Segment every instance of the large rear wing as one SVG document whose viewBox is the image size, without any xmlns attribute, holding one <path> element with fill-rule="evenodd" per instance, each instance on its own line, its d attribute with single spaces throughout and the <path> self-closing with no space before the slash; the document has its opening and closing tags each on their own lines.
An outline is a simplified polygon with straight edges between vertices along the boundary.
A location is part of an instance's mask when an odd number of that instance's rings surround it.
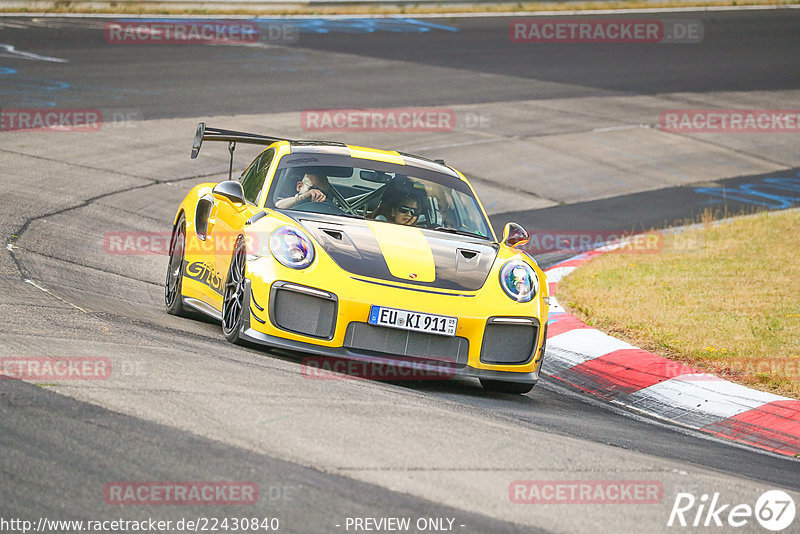
<svg viewBox="0 0 800 534">
<path fill-rule="evenodd" d="M 227 141 L 230 155 L 229 180 L 232 176 L 233 154 L 235 149 L 236 143 L 242 143 L 262 145 L 267 146 L 273 143 L 281 141 L 286 141 L 295 144 L 320 144 L 333 145 L 345 147 L 345 144 L 336 142 L 308 141 L 301 141 L 280 137 L 263 135 L 215 128 L 206 126 L 205 122 L 200 122 L 197 127 L 192 147 L 191 158 L 195 159 L 198 155 L 202 145 L 203 141 Z M 420 156 L 403 153 L 399 153 L 403 156 L 409 156 L 422 160 L 446 166 L 444 160 L 439 159 L 433 160 Z"/>
<path fill-rule="evenodd" d="M 192 147 L 191 158 L 195 159 L 199 153 L 204 140 L 211 141 L 228 141 L 228 150 L 230 154 L 229 179 L 232 179 L 233 155 L 235 148 L 237 142 L 243 143 L 263 145 L 269 145 L 278 141 L 287 141 L 292 142 L 292 140 L 284 138 L 221 129 L 206 126 L 205 122 L 200 122 L 198 125 Z"/>
<path fill-rule="evenodd" d="M 232 152 L 237 142 L 252 144 L 269 145 L 278 141 L 292 141 L 292 140 L 284 138 L 221 129 L 206 126 L 203 121 L 198 124 L 192 147 L 191 158 L 195 159 L 200 151 L 203 141 L 227 141 L 229 144 L 229 151 Z"/>
</svg>

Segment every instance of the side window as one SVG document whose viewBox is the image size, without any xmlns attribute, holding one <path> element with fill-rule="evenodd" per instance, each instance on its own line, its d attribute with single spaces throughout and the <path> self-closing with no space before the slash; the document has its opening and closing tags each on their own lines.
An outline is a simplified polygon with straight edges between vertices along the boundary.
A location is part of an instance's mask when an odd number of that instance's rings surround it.
<svg viewBox="0 0 800 534">
<path fill-rule="evenodd" d="M 245 200 L 251 203 L 256 204 L 260 192 L 262 188 L 269 168 L 275 152 L 273 149 L 269 149 L 257 158 L 242 177 L 241 182 L 243 187 Z"/>
</svg>

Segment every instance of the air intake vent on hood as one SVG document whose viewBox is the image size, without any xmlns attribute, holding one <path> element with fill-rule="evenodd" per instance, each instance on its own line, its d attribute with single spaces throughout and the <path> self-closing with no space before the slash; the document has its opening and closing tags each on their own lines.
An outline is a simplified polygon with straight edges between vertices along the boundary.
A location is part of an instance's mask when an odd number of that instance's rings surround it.
<svg viewBox="0 0 800 534">
<path fill-rule="evenodd" d="M 480 263 L 480 252 L 472 250 L 459 248 L 456 253 L 456 272 L 467 272 L 476 270 Z"/>
</svg>

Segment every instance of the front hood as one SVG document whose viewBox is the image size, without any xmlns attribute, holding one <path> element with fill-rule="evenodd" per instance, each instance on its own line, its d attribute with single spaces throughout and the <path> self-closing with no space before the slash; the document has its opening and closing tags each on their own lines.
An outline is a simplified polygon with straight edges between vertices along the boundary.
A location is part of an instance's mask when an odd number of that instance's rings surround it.
<svg viewBox="0 0 800 534">
<path fill-rule="evenodd" d="M 282 212 L 289 215 L 305 228 L 340 267 L 351 274 L 389 281 L 445 289 L 468 291 L 478 290 L 483 286 L 498 253 L 498 246 L 488 241 L 469 237 L 450 235 L 420 228 L 397 225 L 369 220 L 349 219 L 318 214 Z"/>
</svg>

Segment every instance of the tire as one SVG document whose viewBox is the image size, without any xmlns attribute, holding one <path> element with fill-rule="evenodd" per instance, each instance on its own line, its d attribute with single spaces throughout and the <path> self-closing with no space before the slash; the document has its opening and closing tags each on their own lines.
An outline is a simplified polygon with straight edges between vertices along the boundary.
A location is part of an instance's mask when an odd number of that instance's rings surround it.
<svg viewBox="0 0 800 534">
<path fill-rule="evenodd" d="M 533 390 L 534 384 L 514 382 L 509 382 L 497 380 L 480 378 L 480 383 L 485 390 L 494 392 L 512 394 L 525 394 Z"/>
<path fill-rule="evenodd" d="M 173 230 L 169 256 L 169 263 L 167 269 L 165 284 L 165 300 L 166 310 L 169 314 L 186 317 L 190 314 L 185 308 L 181 291 L 182 291 L 183 266 L 185 253 L 186 235 L 186 228 L 185 219 L 182 214 Z"/>
<path fill-rule="evenodd" d="M 223 296 L 222 325 L 223 333 L 228 341 L 235 344 L 242 344 L 240 333 L 242 328 L 245 304 L 249 312 L 249 303 L 244 303 L 245 291 L 245 256 L 246 252 L 243 237 L 239 236 L 237 240 L 226 280 L 225 289 Z"/>
</svg>

